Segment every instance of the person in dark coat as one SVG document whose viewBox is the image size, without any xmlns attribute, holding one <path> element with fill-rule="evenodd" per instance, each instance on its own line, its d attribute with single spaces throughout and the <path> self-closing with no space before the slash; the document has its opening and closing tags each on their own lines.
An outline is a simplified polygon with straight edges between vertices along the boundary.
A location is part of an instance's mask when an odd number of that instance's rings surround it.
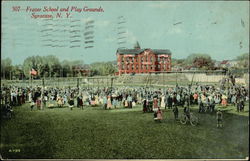
<svg viewBox="0 0 250 161">
<path fill-rule="evenodd" d="M 74 102 L 74 100 L 71 96 L 68 103 L 69 103 L 70 110 L 73 110 Z"/>
<path fill-rule="evenodd" d="M 217 127 L 222 127 L 223 126 L 222 123 L 222 116 L 223 118 L 221 110 L 218 110 L 216 114 L 217 123 Z"/>
<path fill-rule="evenodd" d="M 173 101 L 171 96 L 169 96 L 168 99 L 168 109 L 172 109 L 172 103 Z"/>
<path fill-rule="evenodd" d="M 178 103 L 176 93 L 174 93 L 172 100 L 172 104 L 177 105 L 177 101 Z M 169 108 L 172 109 L 172 106 Z"/>
<path fill-rule="evenodd" d="M 79 106 L 82 110 L 83 108 L 83 103 L 82 96 L 80 96 L 79 101 Z"/>
<path fill-rule="evenodd" d="M 186 104 L 184 108 L 184 113 L 188 118 L 190 121 L 190 109 Z"/>
<path fill-rule="evenodd" d="M 144 113 L 147 112 L 147 100 L 145 99 L 144 98 L 142 102 L 143 106 L 143 111 Z"/>
<path fill-rule="evenodd" d="M 214 97 L 213 95 L 210 101 L 210 108 L 211 112 L 214 112 L 215 108 L 215 104 Z"/>
<path fill-rule="evenodd" d="M 168 93 L 167 92 L 164 100 L 165 104 L 165 111 L 168 105 L 168 98 L 170 97 Z"/>
<path fill-rule="evenodd" d="M 77 107 L 80 107 L 80 96 L 78 96 L 77 99 Z"/>
<path fill-rule="evenodd" d="M 174 104 L 173 112 L 174 114 L 175 120 L 179 119 L 178 118 L 178 108 L 176 104 Z"/>
<path fill-rule="evenodd" d="M 201 99 L 201 96 L 199 96 L 198 101 L 199 111 L 197 112 L 201 113 L 204 112 L 204 105 Z"/>
</svg>

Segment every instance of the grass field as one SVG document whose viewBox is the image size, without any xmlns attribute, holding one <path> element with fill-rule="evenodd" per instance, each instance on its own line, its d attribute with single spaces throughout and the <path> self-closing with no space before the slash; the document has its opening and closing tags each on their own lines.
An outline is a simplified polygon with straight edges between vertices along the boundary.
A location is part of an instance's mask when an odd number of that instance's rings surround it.
<svg viewBox="0 0 250 161">
<path fill-rule="evenodd" d="M 28 104 L 15 108 L 15 117 L 10 120 L 2 120 L 1 127 L 1 154 L 3 158 L 68 158 L 83 158 L 87 159 L 100 158 L 117 158 L 130 159 L 134 158 L 141 159 L 146 158 L 150 159 L 155 158 L 220 158 L 247 158 L 249 147 L 248 141 L 249 133 L 248 129 L 249 123 L 248 112 L 249 106 L 245 113 L 238 114 L 233 107 L 228 107 L 224 113 L 224 128 L 216 128 L 216 118 L 215 114 L 198 114 L 196 107 L 192 107 L 192 112 L 199 117 L 199 125 L 195 127 L 188 125 L 183 125 L 173 120 L 173 113 L 169 110 L 164 111 L 164 119 L 162 123 L 153 122 L 153 113 L 142 113 L 141 105 L 131 109 L 124 109 L 124 108 L 108 110 L 104 110 L 100 107 L 88 107 L 83 110 L 75 108 L 71 111 L 67 108 L 59 108 L 30 111 Z M 179 108 L 182 113 L 183 108 Z"/>
</svg>

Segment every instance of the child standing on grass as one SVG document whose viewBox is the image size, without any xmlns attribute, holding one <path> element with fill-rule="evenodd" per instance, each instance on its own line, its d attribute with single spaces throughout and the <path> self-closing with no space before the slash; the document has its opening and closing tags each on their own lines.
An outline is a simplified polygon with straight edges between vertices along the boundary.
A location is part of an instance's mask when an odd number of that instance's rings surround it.
<svg viewBox="0 0 250 161">
<path fill-rule="evenodd" d="M 158 109 L 158 99 L 156 98 L 154 98 L 153 103 L 153 111 L 157 111 Z"/>
<path fill-rule="evenodd" d="M 36 101 L 37 109 L 41 110 L 41 98 L 39 96 Z"/>
<path fill-rule="evenodd" d="M 128 102 L 126 98 L 124 101 L 124 107 L 127 108 L 128 106 Z"/>
<path fill-rule="evenodd" d="M 31 112 L 33 109 L 35 104 L 32 100 L 30 104 Z"/>
<path fill-rule="evenodd" d="M 104 94 L 103 99 L 103 106 L 106 111 L 107 108 L 107 98 Z"/>
<path fill-rule="evenodd" d="M 112 105 L 111 96 L 108 96 L 107 103 L 107 109 L 111 109 L 112 107 Z"/>
<path fill-rule="evenodd" d="M 158 108 L 157 115 L 157 119 L 160 121 L 163 119 L 162 112 L 160 108 Z"/>
<path fill-rule="evenodd" d="M 227 96 L 226 95 L 222 95 L 222 103 L 221 101 L 222 106 L 227 106 Z"/>
<path fill-rule="evenodd" d="M 162 118 L 163 120 L 162 112 L 160 108 L 158 108 L 158 109 L 154 114 L 154 120 L 160 122 L 161 122 Z"/>
<path fill-rule="evenodd" d="M 179 119 L 178 118 L 178 108 L 176 104 L 174 104 L 173 112 L 174 114 L 175 120 Z"/>
<path fill-rule="evenodd" d="M 117 102 L 116 96 L 115 98 L 114 96 L 112 103 L 112 104 L 114 107 L 115 108 L 116 108 L 118 103 Z"/>
<path fill-rule="evenodd" d="M 143 107 L 143 111 L 144 113 L 147 112 L 147 100 L 144 98 L 142 102 Z"/>
<path fill-rule="evenodd" d="M 48 97 L 45 95 L 43 98 L 43 106 L 46 107 L 46 102 L 48 101 Z"/>
<path fill-rule="evenodd" d="M 128 104 L 128 108 L 132 108 L 132 96 L 130 94 L 127 98 Z"/>
<path fill-rule="evenodd" d="M 63 103 L 63 99 L 59 96 L 57 98 L 57 103 L 58 107 L 62 107 Z"/>
<path fill-rule="evenodd" d="M 220 127 L 224 126 L 222 124 L 222 114 L 221 110 L 218 110 L 217 114 L 216 112 L 217 118 L 216 116 L 217 120 L 217 128 Z"/>
<path fill-rule="evenodd" d="M 73 110 L 74 102 L 74 101 L 72 97 L 68 100 L 70 101 L 68 102 L 70 110 Z"/>
</svg>

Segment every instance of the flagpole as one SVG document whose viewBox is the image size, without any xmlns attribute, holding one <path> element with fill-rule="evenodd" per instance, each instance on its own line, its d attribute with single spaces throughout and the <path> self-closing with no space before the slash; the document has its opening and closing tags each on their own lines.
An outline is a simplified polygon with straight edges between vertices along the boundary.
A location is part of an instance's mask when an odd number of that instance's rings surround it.
<svg viewBox="0 0 250 161">
<path fill-rule="evenodd" d="M 29 81 L 31 87 L 31 73 L 29 71 L 30 76 L 29 77 Z"/>
<path fill-rule="evenodd" d="M 43 110 L 44 96 L 44 87 L 45 85 L 44 80 L 44 76 L 42 79 L 42 87 L 41 100 L 41 110 Z"/>
</svg>

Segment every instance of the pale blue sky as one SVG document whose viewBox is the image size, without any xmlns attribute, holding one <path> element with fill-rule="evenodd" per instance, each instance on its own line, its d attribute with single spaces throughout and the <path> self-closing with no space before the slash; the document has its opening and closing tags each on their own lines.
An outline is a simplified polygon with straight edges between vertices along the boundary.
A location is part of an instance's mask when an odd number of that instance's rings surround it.
<svg viewBox="0 0 250 161">
<path fill-rule="evenodd" d="M 51 1 L 43 2 L 24 2 L 15 1 L 13 2 L 2 2 L 2 46 L 1 53 L 3 58 L 10 57 L 14 64 L 21 64 L 26 57 L 34 55 L 47 55 L 52 54 L 57 56 L 62 60 L 66 59 L 75 60 L 79 59 L 88 64 L 97 61 L 109 61 L 116 60 L 116 51 L 118 47 L 117 38 L 118 17 L 123 15 L 127 22 L 123 25 L 125 33 L 126 41 L 125 47 L 132 48 L 134 43 L 138 40 L 142 48 L 163 49 L 167 49 L 171 50 L 173 58 L 186 58 L 189 54 L 196 53 L 203 53 L 210 54 L 212 58 L 217 60 L 232 59 L 243 53 L 249 52 L 249 2 L 245 1 L 235 2 L 231 1 L 225 2 L 210 2 L 192 1 L 182 2 L 178 1 L 160 2 L 153 1 L 135 2 L 127 1 L 117 2 L 113 1 L 99 2 L 55 2 Z M 97 8 L 102 7 L 105 11 L 100 13 L 88 12 L 79 13 L 75 12 L 71 12 L 73 18 L 67 19 L 56 19 L 56 21 L 45 21 L 42 19 L 31 19 L 31 14 L 24 11 L 17 13 L 12 11 L 12 6 L 21 6 L 22 10 L 28 6 L 40 8 L 44 6 L 60 7 L 75 6 L 80 8 L 87 6 L 90 8 Z M 53 42 L 54 45 L 65 45 L 65 47 L 49 47 L 44 45 L 48 44 L 45 40 L 52 37 L 42 37 L 45 32 L 40 31 L 50 29 L 50 26 L 43 26 L 49 23 L 58 27 L 52 28 L 60 30 L 69 29 L 69 25 L 80 25 L 79 30 L 80 40 L 77 44 L 81 47 L 69 48 L 72 34 L 65 32 L 53 32 L 53 40 L 59 40 L 62 42 Z M 84 21 L 91 19 L 95 20 L 94 35 L 94 48 L 84 49 Z M 80 22 L 70 22 L 74 20 L 80 20 Z M 46 14 L 40 12 L 36 14 Z M 174 25 L 180 21 L 181 23 Z"/>
</svg>

